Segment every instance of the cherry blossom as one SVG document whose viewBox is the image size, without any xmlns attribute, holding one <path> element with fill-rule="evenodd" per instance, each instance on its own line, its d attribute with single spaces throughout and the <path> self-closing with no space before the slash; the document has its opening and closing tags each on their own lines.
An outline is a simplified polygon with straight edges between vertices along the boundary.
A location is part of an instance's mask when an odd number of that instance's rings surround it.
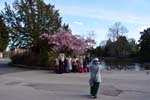
<svg viewBox="0 0 150 100">
<path fill-rule="evenodd" d="M 81 54 L 86 52 L 88 48 L 89 48 L 91 44 L 96 44 L 95 40 L 94 40 L 90 38 L 85 39 L 78 36 L 72 34 L 72 33 L 61 29 L 61 30 L 58 31 L 52 35 L 47 34 L 49 33 L 44 33 L 39 37 L 43 40 L 47 40 L 49 45 L 53 46 L 52 47 L 51 49 L 56 52 L 65 51 L 69 51 L 71 50 L 75 52 L 81 53 Z"/>
</svg>

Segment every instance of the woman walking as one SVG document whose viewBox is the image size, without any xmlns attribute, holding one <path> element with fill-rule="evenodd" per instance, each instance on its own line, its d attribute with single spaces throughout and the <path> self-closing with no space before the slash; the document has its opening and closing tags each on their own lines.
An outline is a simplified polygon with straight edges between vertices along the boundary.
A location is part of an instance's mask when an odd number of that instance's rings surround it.
<svg viewBox="0 0 150 100">
<path fill-rule="evenodd" d="M 89 82 L 90 86 L 90 93 L 93 98 L 97 98 L 97 95 L 100 83 L 101 83 L 101 76 L 100 72 L 101 66 L 98 58 L 94 58 L 94 59 L 88 67 L 89 67 L 90 73 L 90 78 Z"/>
</svg>

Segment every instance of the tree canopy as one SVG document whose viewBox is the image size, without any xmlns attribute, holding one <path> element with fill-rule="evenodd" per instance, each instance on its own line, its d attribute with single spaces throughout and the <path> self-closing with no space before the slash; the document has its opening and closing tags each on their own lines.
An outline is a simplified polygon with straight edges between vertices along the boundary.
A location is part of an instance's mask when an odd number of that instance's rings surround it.
<svg viewBox="0 0 150 100">
<path fill-rule="evenodd" d="M 4 17 L 0 16 L 0 52 L 3 52 L 6 48 L 8 44 L 8 32 L 3 20 L 3 18 Z"/>
<path fill-rule="evenodd" d="M 113 24 L 110 28 L 109 26 L 108 32 L 108 36 L 112 41 L 116 41 L 119 37 L 119 36 L 123 36 L 124 34 L 128 32 L 127 28 L 120 23 L 122 22 L 115 22 L 114 25 Z"/>
<path fill-rule="evenodd" d="M 2 11 L 3 16 L 5 20 L 6 25 L 8 29 L 8 31 L 10 35 L 10 44 L 11 48 L 31 48 L 32 46 L 33 50 L 34 50 L 41 47 L 39 38 L 40 34 L 45 32 L 50 34 L 54 34 L 56 30 L 57 30 L 62 27 L 69 30 L 68 28 L 69 28 L 67 24 L 62 24 L 61 18 L 59 14 L 59 10 L 56 10 L 54 5 L 44 3 L 44 1 L 42 0 L 15 0 L 12 6 L 12 7 L 6 3 L 4 11 Z"/>
<path fill-rule="evenodd" d="M 85 39 L 78 36 L 72 34 L 71 32 L 61 29 L 62 30 L 57 31 L 56 33 L 52 35 L 48 35 L 47 33 L 43 33 L 40 37 L 41 39 L 46 40 L 47 40 L 49 45 L 51 46 L 53 51 L 60 52 L 69 52 L 71 51 L 81 53 L 81 54 L 87 51 L 87 48 L 88 50 L 90 46 L 88 45 L 92 43 L 93 44 L 97 43 L 96 42 L 90 38 Z"/>
<path fill-rule="evenodd" d="M 142 59 L 143 60 L 150 61 L 150 28 L 148 28 L 146 29 L 142 32 L 140 32 L 141 36 L 139 40 L 139 44 L 140 52 L 139 50 L 140 56 Z"/>
</svg>

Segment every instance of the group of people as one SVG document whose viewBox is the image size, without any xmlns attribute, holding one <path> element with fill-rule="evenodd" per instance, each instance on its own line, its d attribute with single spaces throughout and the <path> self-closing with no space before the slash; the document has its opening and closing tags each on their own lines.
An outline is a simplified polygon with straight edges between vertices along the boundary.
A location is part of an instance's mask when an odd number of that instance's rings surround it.
<svg viewBox="0 0 150 100">
<path fill-rule="evenodd" d="M 101 81 L 101 76 L 100 71 L 102 67 L 98 58 L 95 58 L 91 59 L 88 57 L 81 56 L 77 57 L 75 56 L 72 58 L 71 56 L 65 57 L 65 55 L 64 54 L 60 54 L 58 58 L 55 59 L 55 67 L 54 69 L 56 73 L 62 73 L 77 72 L 90 72 L 90 77 L 89 81 L 90 89 L 90 94 L 92 98 L 97 98 L 97 95 Z"/>
<path fill-rule="evenodd" d="M 74 57 L 68 56 L 63 55 L 65 54 L 61 54 L 56 58 L 55 59 L 55 64 L 54 69 L 55 73 L 59 73 L 59 74 L 63 73 L 78 72 L 82 73 L 85 72 L 89 72 L 89 68 L 86 66 L 90 63 L 91 59 L 90 58 L 86 56 L 87 57 L 83 56 L 78 56 L 80 57 L 72 56 Z"/>
</svg>

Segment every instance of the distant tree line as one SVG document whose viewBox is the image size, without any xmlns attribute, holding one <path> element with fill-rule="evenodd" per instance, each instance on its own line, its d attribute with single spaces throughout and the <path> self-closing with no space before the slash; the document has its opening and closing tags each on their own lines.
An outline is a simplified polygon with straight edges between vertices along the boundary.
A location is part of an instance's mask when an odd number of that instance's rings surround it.
<svg viewBox="0 0 150 100">
<path fill-rule="evenodd" d="M 108 36 L 109 38 L 105 43 L 100 45 L 95 48 L 93 48 L 90 50 L 89 51 L 92 55 L 102 57 L 116 57 L 129 58 L 136 57 L 140 59 L 138 60 L 145 61 L 150 61 L 150 28 L 145 29 L 143 32 L 140 32 L 141 36 L 139 40 L 139 43 L 135 43 L 137 42 L 133 39 L 127 39 L 125 35 L 123 34 L 127 32 L 127 30 L 120 22 L 116 22 L 114 25 L 109 28 Z"/>
</svg>

